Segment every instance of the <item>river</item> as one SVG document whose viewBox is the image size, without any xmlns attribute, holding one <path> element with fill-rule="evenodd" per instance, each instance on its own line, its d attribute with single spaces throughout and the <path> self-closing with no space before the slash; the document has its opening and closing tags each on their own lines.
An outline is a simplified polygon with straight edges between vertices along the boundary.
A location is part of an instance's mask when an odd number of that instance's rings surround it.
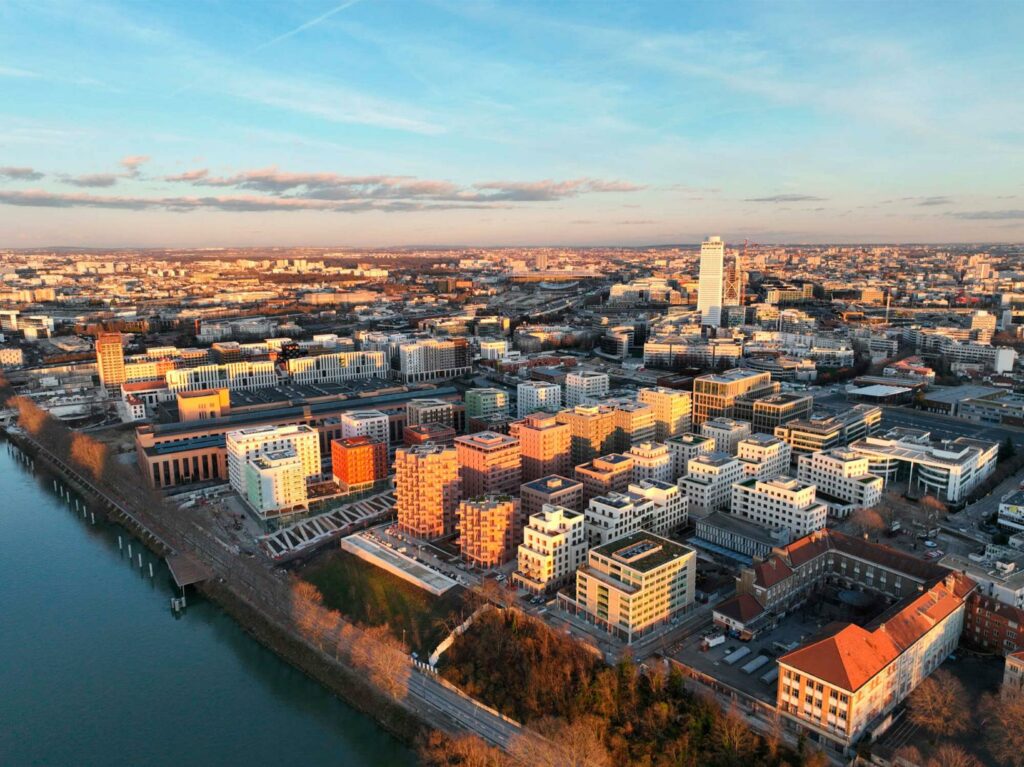
<svg viewBox="0 0 1024 767">
<path fill-rule="evenodd" d="M 141 767 L 227 765 L 410 767 L 416 761 L 411 751 L 375 724 L 258 644 L 216 607 L 193 595 L 183 616 L 174 617 L 168 602 L 175 592 L 165 565 L 115 525 L 85 518 L 53 489 L 53 476 L 22 465 L 0 440 L 0 765 L 131 765 Z M 130 541 L 135 558 L 129 562 L 126 547 Z M 138 568 L 138 552 L 143 551 L 143 568 Z M 126 550 L 118 550 L 119 534 Z M 151 561 L 156 577 L 148 576 Z"/>
</svg>

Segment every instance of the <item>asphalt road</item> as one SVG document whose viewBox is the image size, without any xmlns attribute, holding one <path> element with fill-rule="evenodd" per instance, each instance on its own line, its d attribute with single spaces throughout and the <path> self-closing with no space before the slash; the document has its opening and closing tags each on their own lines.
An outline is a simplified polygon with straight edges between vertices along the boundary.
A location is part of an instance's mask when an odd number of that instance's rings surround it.
<svg viewBox="0 0 1024 767">
<path fill-rule="evenodd" d="M 473 732 L 492 744 L 507 747 L 514 738 L 523 733 L 521 728 L 497 716 L 468 699 L 449 689 L 433 678 L 415 670 L 409 680 L 408 690 L 411 696 L 455 722 L 460 728 Z"/>
</svg>

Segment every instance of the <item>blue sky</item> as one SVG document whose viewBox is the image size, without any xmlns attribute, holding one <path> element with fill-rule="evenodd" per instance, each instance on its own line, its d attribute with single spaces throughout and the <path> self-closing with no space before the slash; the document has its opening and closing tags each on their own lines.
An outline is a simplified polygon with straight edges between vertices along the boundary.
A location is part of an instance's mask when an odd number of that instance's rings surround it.
<svg viewBox="0 0 1024 767">
<path fill-rule="evenodd" d="M 69 245 L 122 246 L 508 244 L 635 244 L 693 242 L 712 232 L 757 242 L 1012 241 L 1024 238 L 1024 3 L 878 2 L 815 3 L 401 2 L 384 0 L 267 2 L 63 2 L 0 0 L 0 246 Z"/>
</svg>

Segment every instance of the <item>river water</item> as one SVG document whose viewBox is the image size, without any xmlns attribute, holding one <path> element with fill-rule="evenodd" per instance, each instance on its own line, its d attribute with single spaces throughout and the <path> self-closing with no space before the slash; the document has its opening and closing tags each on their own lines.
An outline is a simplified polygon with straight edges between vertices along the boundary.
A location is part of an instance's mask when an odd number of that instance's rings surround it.
<svg viewBox="0 0 1024 767">
<path fill-rule="evenodd" d="M 0 437 L 0 765 L 114 765 L 186 767 L 229 765 L 408 767 L 416 763 L 412 753 L 365 716 L 352 709 L 254 641 L 216 607 L 194 596 L 182 618 L 173 617 L 168 601 L 175 592 L 165 565 L 117 526 L 85 518 L 53 489 L 53 476 L 21 465 Z M 118 546 L 118 535 L 133 546 L 133 561 Z M 155 578 L 148 576 L 148 563 L 154 563 Z M 142 551 L 144 567 L 138 568 L 138 551 Z"/>
</svg>

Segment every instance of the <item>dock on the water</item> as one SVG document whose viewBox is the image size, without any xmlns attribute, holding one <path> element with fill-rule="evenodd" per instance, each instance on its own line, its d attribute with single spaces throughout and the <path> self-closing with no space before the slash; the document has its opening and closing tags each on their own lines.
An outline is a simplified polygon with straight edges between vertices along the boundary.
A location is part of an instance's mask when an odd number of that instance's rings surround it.
<svg viewBox="0 0 1024 767">
<path fill-rule="evenodd" d="M 166 561 L 176 585 L 181 588 L 207 580 L 215 575 L 212 570 L 189 554 L 177 554 L 167 557 Z"/>
</svg>

